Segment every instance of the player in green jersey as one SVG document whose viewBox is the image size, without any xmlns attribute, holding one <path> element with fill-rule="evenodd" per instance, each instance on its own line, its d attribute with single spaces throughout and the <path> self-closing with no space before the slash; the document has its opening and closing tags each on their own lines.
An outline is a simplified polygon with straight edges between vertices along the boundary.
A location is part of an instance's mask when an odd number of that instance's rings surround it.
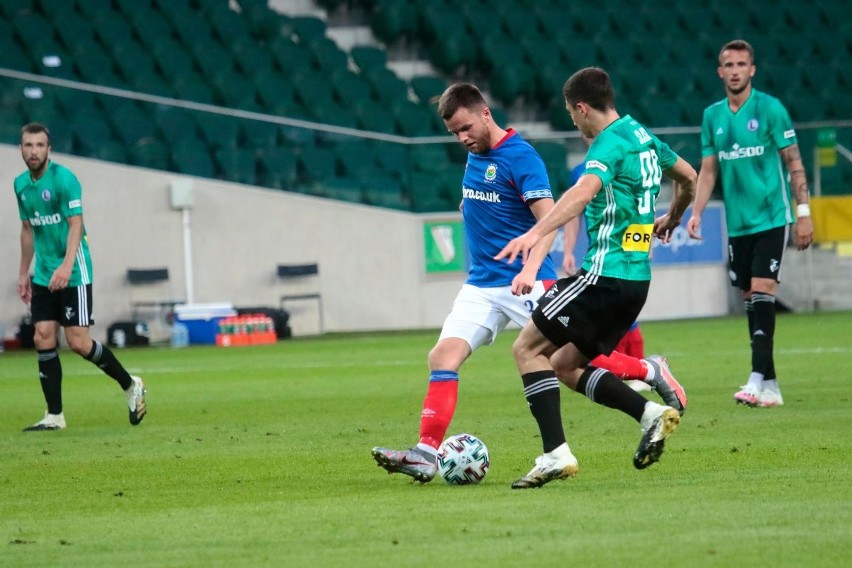
<svg viewBox="0 0 852 568">
<path fill-rule="evenodd" d="M 716 180 L 720 175 L 729 241 L 729 263 L 732 285 L 740 289 L 746 310 L 752 353 L 752 369 L 746 384 L 734 395 L 735 401 L 749 406 L 770 407 L 783 404 L 774 365 L 773 346 L 776 319 L 775 296 L 789 225 L 794 224 L 794 243 L 799 250 L 805 250 L 813 241 L 813 227 L 810 215 L 808 187 L 795 131 L 789 115 L 779 100 L 753 88 L 751 82 L 756 70 L 752 45 L 742 39 L 725 43 L 720 52 L 718 73 L 725 86 L 726 97 L 705 109 L 701 129 L 702 157 L 695 204 L 686 228 L 692 238 L 700 238 L 701 215 L 710 198 Z M 795 222 L 792 212 L 790 184 L 797 204 Z M 781 162 L 785 165 L 790 179 L 789 184 Z"/>
<path fill-rule="evenodd" d="M 66 426 L 62 403 L 62 371 L 58 353 L 59 327 L 63 327 L 66 340 L 71 349 L 96 365 L 119 384 L 127 396 L 130 423 L 137 426 L 146 414 L 144 385 L 141 379 L 130 375 L 108 348 L 90 337 L 89 330 L 92 321 L 92 266 L 82 214 L 81 185 L 70 170 L 50 160 L 49 130 L 41 124 L 31 123 L 22 127 L 20 150 L 28 169 L 13 181 L 21 222 L 21 260 L 18 281 L 18 293 L 23 302 L 30 305 L 35 328 L 34 340 L 38 355 L 39 378 L 47 406 L 45 417 L 23 431 L 63 430 Z M 34 262 L 32 279 L 29 271 Z"/>
<path fill-rule="evenodd" d="M 548 290 L 514 344 L 513 351 L 532 413 L 538 424 L 545 448 L 554 447 L 537 458 L 531 472 L 513 483 L 512 488 L 538 487 L 553 480 L 574 476 L 579 466 L 565 439 L 558 400 L 558 380 L 599 404 L 620 410 L 641 423 L 642 437 L 632 460 L 636 469 L 643 469 L 659 460 L 666 439 L 675 431 L 681 419 L 677 410 L 645 399 L 611 373 L 588 363 L 600 354 L 609 354 L 635 321 L 646 300 L 651 276 L 649 254 L 653 235 L 668 243 L 694 193 L 695 170 L 633 118 L 619 115 L 614 106 L 615 96 L 608 73 L 595 67 L 580 70 L 569 78 L 562 90 L 567 110 L 583 135 L 595 139 L 587 153 L 584 173 L 571 189 L 565 192 L 551 211 L 523 235 L 509 242 L 496 258 L 512 262 L 519 254 L 525 261 L 532 247 L 544 237 L 584 211 L 591 242 L 579 273 L 560 280 Z M 655 204 L 663 174 L 677 182 L 675 193 L 668 212 L 655 220 Z"/>
</svg>

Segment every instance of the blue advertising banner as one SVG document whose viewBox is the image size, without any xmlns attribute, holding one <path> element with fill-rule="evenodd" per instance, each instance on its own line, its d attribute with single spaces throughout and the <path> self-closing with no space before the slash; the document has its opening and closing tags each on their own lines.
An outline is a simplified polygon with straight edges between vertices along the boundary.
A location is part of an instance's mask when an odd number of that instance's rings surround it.
<svg viewBox="0 0 852 568">
<path fill-rule="evenodd" d="M 683 224 L 675 229 L 671 242 L 665 245 L 655 238 L 652 247 L 652 265 L 661 265 L 700 263 L 724 263 L 727 259 L 725 237 L 723 208 L 721 203 L 709 203 L 702 215 L 701 240 L 691 239 L 686 231 L 685 224 L 691 215 L 690 207 L 683 216 Z M 564 246 L 562 229 L 560 229 L 551 249 L 550 254 L 560 273 L 564 258 Z M 574 250 L 576 265 L 580 265 L 588 247 L 588 240 L 584 220 Z"/>
</svg>

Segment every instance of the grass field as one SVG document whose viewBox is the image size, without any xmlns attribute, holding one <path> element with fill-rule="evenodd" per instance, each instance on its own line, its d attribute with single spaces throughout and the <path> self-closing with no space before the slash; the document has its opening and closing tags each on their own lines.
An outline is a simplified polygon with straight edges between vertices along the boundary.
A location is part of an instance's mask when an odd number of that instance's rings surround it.
<svg viewBox="0 0 852 568">
<path fill-rule="evenodd" d="M 66 432 L 21 433 L 44 412 L 33 351 L 0 353 L 0 566 L 371 566 L 690 566 L 848 566 L 852 555 L 852 421 L 849 380 L 852 357 L 852 313 L 779 316 L 775 355 L 786 405 L 776 409 L 750 409 L 734 405 L 732 395 L 746 377 L 750 358 L 743 318 L 643 323 L 647 352 L 664 352 L 689 395 L 689 409 L 660 463 L 640 472 L 630 462 L 641 432 L 630 418 L 564 390 L 563 412 L 570 445 L 580 461 L 579 477 L 532 490 L 512 491 L 508 484 L 528 471 L 542 448 L 509 352 L 514 330 L 475 355 L 462 370 L 459 407 L 450 433 L 468 431 L 483 438 L 493 462 L 488 477 L 478 486 L 451 487 L 438 480 L 424 486 L 380 470 L 370 458 L 371 446 L 405 447 L 415 442 L 426 381 L 425 359 L 436 332 L 351 335 L 286 341 L 273 346 L 218 349 L 211 347 L 126 349 L 117 353 L 126 366 L 147 380 L 149 414 L 139 427 L 130 427 L 122 391 L 90 364 L 63 350 Z"/>
</svg>

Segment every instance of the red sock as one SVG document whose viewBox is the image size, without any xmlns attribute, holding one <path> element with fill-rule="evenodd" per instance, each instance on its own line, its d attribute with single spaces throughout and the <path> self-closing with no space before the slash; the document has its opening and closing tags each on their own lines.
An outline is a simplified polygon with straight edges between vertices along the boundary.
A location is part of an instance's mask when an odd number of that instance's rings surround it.
<svg viewBox="0 0 852 568">
<path fill-rule="evenodd" d="M 590 365 L 595 367 L 602 368 L 609 371 L 621 380 L 644 380 L 647 375 L 647 369 L 644 362 L 640 359 L 634 358 L 614 350 L 609 356 L 605 355 L 600 355 L 591 361 Z"/>
<path fill-rule="evenodd" d="M 431 371 L 427 392 L 424 402 L 420 425 L 420 438 L 419 442 L 437 449 L 443 440 L 450 423 L 453 417 L 457 402 L 458 390 L 458 373 L 450 371 Z"/>
<path fill-rule="evenodd" d="M 629 356 L 639 358 L 644 358 L 644 340 L 640 328 L 637 326 L 628 331 L 617 345 L 614 350 Z"/>
</svg>

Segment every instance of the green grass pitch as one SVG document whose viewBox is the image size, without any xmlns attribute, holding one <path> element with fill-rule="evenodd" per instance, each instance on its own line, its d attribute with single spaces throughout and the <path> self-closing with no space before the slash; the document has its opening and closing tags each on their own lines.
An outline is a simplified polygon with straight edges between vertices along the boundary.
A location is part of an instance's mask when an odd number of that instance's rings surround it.
<svg viewBox="0 0 852 568">
<path fill-rule="evenodd" d="M 437 332 L 338 335 L 281 342 L 273 346 L 243 347 L 141 348 L 116 351 L 125 365 L 147 381 L 149 414 L 138 428 L 128 425 L 124 396 L 114 383 L 70 351 L 63 350 L 66 432 L 22 433 L 21 429 L 40 418 L 44 408 L 33 351 L 0 353 L 0 566 L 45 566 L 344 566 L 348 567 L 519 566 L 846 566 L 852 554 L 852 410 L 851 406 L 852 312 L 778 316 L 776 361 L 786 405 L 772 410 L 736 407 L 731 396 L 746 379 L 750 357 L 744 318 L 643 323 L 647 353 L 664 352 L 689 395 L 689 409 L 660 462 L 641 472 L 630 461 L 640 436 L 638 425 L 624 415 L 564 389 L 562 403 L 567 436 L 582 469 L 576 479 L 552 483 L 538 490 L 512 491 L 508 484 L 528 471 L 542 448 L 509 351 L 517 331 L 507 331 L 495 344 L 476 353 L 462 370 L 459 406 L 449 433 L 472 432 L 489 445 L 492 469 L 481 485 L 452 487 L 437 479 L 425 486 L 377 468 L 369 453 L 375 444 L 403 448 L 415 442 L 427 377 L 426 358 Z"/>
</svg>

